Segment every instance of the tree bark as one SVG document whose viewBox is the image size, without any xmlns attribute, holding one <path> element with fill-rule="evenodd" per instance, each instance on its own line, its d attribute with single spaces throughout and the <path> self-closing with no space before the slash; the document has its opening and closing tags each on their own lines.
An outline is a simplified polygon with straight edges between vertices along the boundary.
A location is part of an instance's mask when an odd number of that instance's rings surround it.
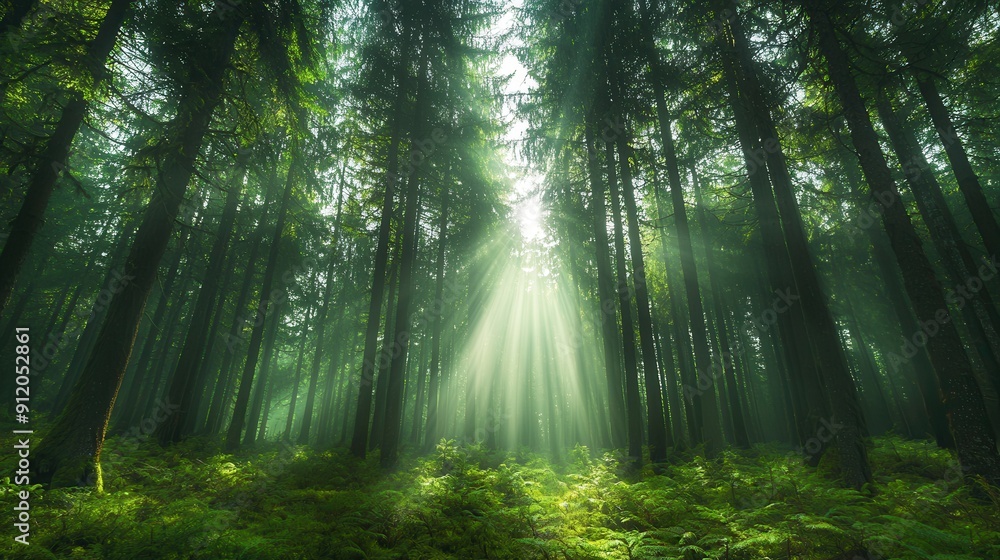
<svg viewBox="0 0 1000 560">
<path fill-rule="evenodd" d="M 944 147 L 958 184 L 988 253 L 995 257 L 1000 257 L 1000 227 L 984 194 L 978 177 L 972 167 L 963 144 L 956 131 L 938 90 L 932 75 L 917 69 L 914 73 L 918 88 L 925 102 L 933 123 Z"/>
<path fill-rule="evenodd" d="M 69 91 L 69 102 L 64 108 L 54 132 L 45 143 L 38 165 L 32 173 L 23 203 L 17 215 L 12 222 L 9 236 L 0 255 L 0 317 L 9 301 L 18 275 L 26 259 L 37 232 L 42 226 L 46 209 L 58 179 L 68 160 L 71 144 L 88 111 L 88 104 L 81 91 Z M 131 5 L 131 0 L 113 0 L 102 22 L 95 38 L 87 47 L 85 63 L 95 87 L 103 81 L 106 61 L 116 43 L 117 37 Z M 26 15 L 31 3 L 22 0 L 15 3 L 2 22 L 7 25 L 7 19 L 22 10 L 21 19 Z"/>
<path fill-rule="evenodd" d="M 192 81 L 185 90 L 186 94 L 179 104 L 175 136 L 171 139 L 172 149 L 167 150 L 155 191 L 145 213 L 125 265 L 125 277 L 129 280 L 112 300 L 92 354 L 65 409 L 38 448 L 32 466 L 38 470 L 33 480 L 56 487 L 68 485 L 93 485 L 100 490 L 103 486 L 99 461 L 108 422 L 130 355 L 144 307 L 169 238 L 215 108 L 222 96 L 225 75 L 242 21 L 242 14 L 238 10 L 222 21 L 212 35 L 215 48 L 205 50 L 191 61 Z"/>
<path fill-rule="evenodd" d="M 240 444 L 240 436 L 243 431 L 258 359 L 268 315 L 276 312 L 281 302 L 272 302 L 272 291 L 280 250 L 281 241 L 293 190 L 298 153 L 292 153 L 283 193 L 276 218 L 276 223 L 269 248 L 268 257 L 255 316 L 255 322 L 248 345 L 247 357 L 240 380 L 232 419 L 227 432 L 225 447 L 228 452 L 236 451 Z M 258 383 L 264 384 L 267 379 L 257 379 Z"/>
<path fill-rule="evenodd" d="M 900 268 L 904 273 L 904 284 L 922 328 L 926 325 L 936 326 L 938 330 L 932 334 L 921 331 L 938 375 L 960 463 L 966 476 L 982 476 L 989 484 L 1000 485 L 1000 456 L 997 452 L 996 436 L 989 422 L 981 391 L 975 379 L 973 367 L 966 354 L 957 330 L 949 315 L 943 291 L 923 250 L 920 239 L 906 213 L 863 100 L 855 82 L 848 57 L 839 43 L 830 14 L 815 0 L 806 5 L 811 26 L 818 34 L 820 51 L 826 60 L 833 86 L 845 112 L 855 147 L 873 199 L 882 209 L 882 220 Z"/>
<path fill-rule="evenodd" d="M 200 384 L 196 374 L 201 368 L 207 334 L 215 301 L 218 295 L 225 257 L 233 232 L 244 178 L 245 162 L 239 161 L 234 179 L 230 184 L 214 243 L 208 258 L 208 265 L 193 311 L 191 322 L 178 360 L 167 387 L 167 400 L 178 407 L 157 428 L 154 435 L 162 446 L 177 442 L 187 435 L 184 428 L 189 416 L 197 414 L 195 392 L 196 387 Z"/>
</svg>

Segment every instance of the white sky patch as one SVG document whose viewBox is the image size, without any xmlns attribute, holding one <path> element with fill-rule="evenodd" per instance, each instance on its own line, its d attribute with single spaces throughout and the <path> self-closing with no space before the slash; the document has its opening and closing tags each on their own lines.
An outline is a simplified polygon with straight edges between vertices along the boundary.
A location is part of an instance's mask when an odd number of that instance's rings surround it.
<svg viewBox="0 0 1000 560">
<path fill-rule="evenodd" d="M 504 88 L 505 98 L 502 109 L 502 119 L 509 125 L 504 138 L 506 146 L 503 155 L 512 172 L 510 179 L 514 186 L 507 201 L 513 206 L 515 218 L 525 241 L 538 241 L 544 237 L 544 221 L 547 213 L 542 203 L 540 191 L 544 176 L 534 169 L 520 152 L 520 146 L 525 140 L 529 124 L 516 113 L 517 105 L 520 95 L 537 89 L 538 83 L 529 76 L 527 70 L 512 52 L 506 52 L 497 70 L 502 76 L 510 76 Z M 508 5 L 492 30 L 493 35 L 509 33 L 515 25 L 518 12 L 523 4 L 523 0 L 516 0 Z M 523 45 L 520 39 L 512 34 L 510 44 L 513 50 Z"/>
</svg>

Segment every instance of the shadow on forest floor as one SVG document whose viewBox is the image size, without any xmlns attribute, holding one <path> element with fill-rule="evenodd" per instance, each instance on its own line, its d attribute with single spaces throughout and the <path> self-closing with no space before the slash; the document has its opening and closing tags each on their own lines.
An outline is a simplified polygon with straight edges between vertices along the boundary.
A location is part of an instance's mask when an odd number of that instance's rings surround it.
<svg viewBox="0 0 1000 560">
<path fill-rule="evenodd" d="M 976 503 L 956 481 L 952 456 L 929 443 L 878 438 L 871 456 L 878 480 L 874 497 L 836 486 L 826 458 L 818 471 L 807 469 L 792 455 L 774 446 L 759 446 L 747 452 L 728 452 L 716 462 L 685 455 L 658 477 L 648 469 L 629 477 L 619 470 L 620 460 L 610 453 L 596 458 L 583 447 L 572 451 L 560 465 L 530 453 L 500 455 L 443 442 L 427 457 L 408 456 L 397 472 L 381 473 L 375 456 L 359 462 L 339 450 L 323 452 L 277 444 L 237 456 L 221 454 L 213 442 L 195 440 L 164 450 L 149 442 L 125 451 L 121 438 L 109 440 L 105 453 L 105 495 L 77 489 L 31 490 L 31 545 L 20 545 L 8 536 L 0 546 L 0 556 L 11 559 L 72 558 L 90 559 L 227 558 L 254 559 L 315 558 L 464 558 L 532 559 L 536 558 L 827 559 L 900 558 L 967 559 L 1000 558 L 1000 521 L 997 504 Z M 0 507 L 11 513 L 17 488 L 7 478 L 0 486 Z"/>
</svg>

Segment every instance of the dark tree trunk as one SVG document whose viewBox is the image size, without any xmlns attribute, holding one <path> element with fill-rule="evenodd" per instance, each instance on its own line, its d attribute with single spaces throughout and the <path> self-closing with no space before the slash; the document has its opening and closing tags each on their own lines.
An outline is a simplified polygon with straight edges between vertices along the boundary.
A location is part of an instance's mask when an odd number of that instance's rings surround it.
<svg viewBox="0 0 1000 560">
<path fill-rule="evenodd" d="M 427 416 L 425 432 L 425 448 L 429 449 L 437 443 L 437 436 L 439 432 L 438 417 L 439 388 L 441 373 L 440 369 L 441 361 L 441 344 L 442 330 L 444 321 L 443 312 L 445 308 L 444 299 L 444 278 L 450 192 L 446 183 L 442 188 L 440 217 L 436 265 L 435 299 L 431 307 L 433 317 L 432 346 L 429 379 Z"/>
<path fill-rule="evenodd" d="M 283 441 L 291 441 L 291 434 L 294 422 L 302 371 L 304 365 L 305 343 L 308 333 L 307 325 L 312 321 L 312 308 L 310 307 L 309 312 L 303 325 L 303 329 L 298 335 L 300 340 L 297 352 L 295 371 L 289 401 L 289 405 L 282 437 Z"/>
<path fill-rule="evenodd" d="M 906 128 L 894 111 L 890 102 L 884 92 L 880 92 L 877 101 L 878 112 L 893 149 L 903 169 L 905 178 L 912 191 L 920 213 L 930 233 L 931 238 L 941 258 L 944 269 L 955 285 L 964 285 L 967 279 L 980 276 L 979 267 L 973 258 L 948 207 L 936 178 L 921 149 L 912 130 Z M 1000 316 L 987 288 L 972 294 L 971 300 L 959 306 L 968 331 L 970 341 L 980 357 L 995 389 L 1000 391 L 1000 365 L 995 348 L 990 343 L 986 328 L 1000 329 Z M 988 320 L 984 322 L 976 312 L 977 308 Z"/>
<path fill-rule="evenodd" d="M 724 44 L 722 53 L 729 104 L 733 113 L 738 137 L 743 152 L 762 244 L 762 252 L 767 278 L 766 285 L 777 294 L 797 295 L 798 288 L 783 234 L 774 195 L 758 155 L 763 149 L 755 126 L 750 117 L 749 107 L 740 86 L 731 44 Z M 795 420 L 797 438 L 802 445 L 816 435 L 820 417 L 827 414 L 828 407 L 811 352 L 812 344 L 801 306 L 795 305 L 794 301 L 782 302 L 780 297 L 771 303 L 772 292 L 765 292 L 758 300 L 753 316 L 759 320 L 770 309 L 774 312 L 780 338 L 775 344 L 785 355 Z M 806 455 L 806 460 L 812 464 L 817 464 L 826 446 Z M 758 330 L 770 330 L 771 324 L 758 321 Z M 771 309 L 780 302 L 784 309 Z"/>
<path fill-rule="evenodd" d="M 666 460 L 667 448 L 667 434 L 670 430 L 669 419 L 664 415 L 662 394 L 656 357 L 650 309 L 650 300 L 647 287 L 641 235 L 630 162 L 631 150 L 624 135 L 618 138 L 619 165 L 621 169 L 622 187 L 628 223 L 629 248 L 633 266 L 633 281 L 637 310 L 637 315 L 643 364 L 644 382 L 646 393 L 646 401 L 650 458 L 653 463 L 661 463 Z"/>
<path fill-rule="evenodd" d="M 0 317 L 10 299 L 18 275 L 26 259 L 36 234 L 43 224 L 46 209 L 61 172 L 66 166 L 73 140 L 87 113 L 88 105 L 82 92 L 70 91 L 68 103 L 64 108 L 54 132 L 45 143 L 38 166 L 32 173 L 21 208 L 11 224 L 11 230 L 0 256 Z M 115 45 L 117 37 L 131 5 L 131 0 L 113 0 L 101 24 L 95 39 L 88 45 L 85 60 L 91 77 L 97 86 L 105 76 L 105 63 Z M 9 25 L 18 25 L 30 8 L 31 2 L 18 0 L 11 8 L 0 25 L 0 37 L 7 31 L 3 27 Z"/>
<path fill-rule="evenodd" d="M 368 447 L 368 431 L 371 418 L 372 388 L 377 366 L 376 362 L 379 344 L 378 335 L 381 316 L 381 308 L 386 280 L 386 273 L 393 208 L 394 192 L 398 178 L 399 160 L 399 148 L 402 123 L 406 106 L 405 101 L 408 94 L 406 83 L 410 52 L 410 30 L 404 18 L 404 38 L 402 42 L 403 59 L 397 68 L 396 84 L 397 90 L 393 111 L 391 136 L 386 159 L 386 175 L 377 245 L 374 259 L 371 295 L 367 317 L 361 375 L 358 385 L 359 389 L 358 402 L 350 453 L 357 457 L 364 458 Z"/>
<path fill-rule="evenodd" d="M 383 467 L 392 467 L 396 464 L 399 445 L 403 407 L 403 393 L 406 361 L 410 336 L 410 308 L 415 289 L 412 277 L 416 261 L 420 198 L 420 169 L 412 170 L 408 178 L 402 236 L 400 240 L 402 247 L 397 305 L 395 315 L 394 336 L 392 342 L 392 360 L 389 370 L 380 462 Z M 411 151 L 427 129 L 424 120 L 428 104 L 428 56 L 425 51 L 422 55 L 419 84 L 417 91 L 413 133 L 411 137 Z"/>
<path fill-rule="evenodd" d="M 954 323 L 948 315 L 944 293 L 924 252 L 919 238 L 905 211 L 863 100 L 854 80 L 849 59 L 839 43 L 830 15 L 814 0 L 806 5 L 811 25 L 818 35 L 820 51 L 826 60 L 831 80 L 842 105 L 850 128 L 852 140 L 873 199 L 882 209 L 882 220 L 900 268 L 904 273 L 904 284 L 921 326 L 932 325 L 938 330 L 932 335 L 921 330 L 940 381 L 946 409 L 960 462 L 967 476 L 982 476 L 989 484 L 1000 485 L 1000 456 L 997 451 L 996 436 L 988 418 L 981 391 L 976 381 L 973 369 Z"/>
<path fill-rule="evenodd" d="M 598 281 L 598 295 L 600 303 L 600 315 L 605 367 L 609 398 L 609 411 L 612 447 L 621 448 L 627 445 L 626 416 L 621 365 L 621 349 L 617 325 L 617 319 L 613 273 L 611 265 L 607 227 L 606 190 L 601 174 L 597 157 L 597 148 L 594 136 L 594 123 L 588 123 L 585 127 L 589 180 L 591 187 L 591 209 Z"/>
<path fill-rule="evenodd" d="M 127 392 L 123 404 L 119 409 L 124 409 L 115 426 L 115 431 L 124 431 L 136 422 L 136 415 L 140 410 L 140 403 L 145 402 L 139 398 L 144 385 L 152 382 L 152 377 L 149 373 L 150 362 L 157 339 L 157 335 L 161 334 L 161 327 L 173 289 L 173 285 L 177 278 L 183 250 L 178 250 L 178 254 L 165 278 L 157 305 L 151 320 L 150 328 L 142 349 L 134 375 L 135 379 Z"/>
<path fill-rule="evenodd" d="M 238 364 L 237 353 L 244 324 L 241 319 L 241 314 L 246 312 L 247 300 L 251 297 L 259 251 L 261 247 L 263 235 L 260 224 L 252 234 L 251 247 L 246 263 L 246 267 L 237 297 L 232 317 L 232 324 L 228 332 L 224 336 L 226 348 L 222 360 L 205 423 L 205 431 L 210 434 L 219 433 L 228 403 L 233 369 Z M 265 212 L 262 222 L 267 216 Z"/>
<path fill-rule="evenodd" d="M 267 388 L 272 385 L 271 378 L 274 363 L 273 359 L 281 325 L 283 308 L 279 302 L 275 302 L 271 307 L 273 311 L 263 337 L 263 353 L 258 371 L 253 379 L 253 391 L 246 420 L 246 426 L 242 443 L 244 447 L 253 445 L 256 440 L 256 435 L 262 413 L 262 405 L 267 392 Z"/>
<path fill-rule="evenodd" d="M 979 180 L 968 158 L 963 144 L 956 131 L 938 90 L 933 76 L 918 69 L 914 71 L 916 82 L 946 153 L 961 191 L 988 253 L 994 256 L 1000 256 L 1000 227 L 984 194 Z"/>
<path fill-rule="evenodd" d="M 326 348 L 326 327 L 329 307 L 332 303 L 335 267 L 339 255 L 337 235 L 335 231 L 333 243 L 331 243 L 329 261 L 325 279 L 325 286 L 322 305 L 317 317 L 318 317 L 316 348 L 311 365 L 309 386 L 307 394 L 305 407 L 301 426 L 297 441 L 301 444 L 308 444 L 314 410 L 320 369 L 324 352 Z"/>
<path fill-rule="evenodd" d="M 390 270 L 388 275 L 389 291 L 386 302 L 381 349 L 377 358 L 377 375 L 375 381 L 375 399 L 369 435 L 368 450 L 372 451 L 379 447 L 381 443 L 390 365 L 394 357 L 392 339 L 393 334 L 395 305 L 397 298 L 399 266 L 402 249 L 402 242 L 398 241 L 389 266 Z"/>
<path fill-rule="evenodd" d="M 184 429 L 190 415 L 197 415 L 195 391 L 200 384 L 197 374 L 201 368 L 206 339 L 211 321 L 211 313 L 218 295 L 225 257 L 233 233 L 245 170 L 245 162 L 240 160 L 228 190 L 215 241 L 208 257 L 208 266 L 193 310 L 193 314 L 178 361 L 170 378 L 167 388 L 167 400 L 178 407 L 159 426 L 154 435 L 162 446 L 177 442 L 187 435 Z"/>
<path fill-rule="evenodd" d="M 624 233 L 613 142 L 605 142 L 605 152 L 614 234 L 615 263 L 617 282 L 616 290 L 620 310 L 623 347 L 625 392 L 625 405 L 627 417 L 629 458 L 637 467 L 642 461 L 643 433 L 636 350 L 635 330 L 631 309 L 631 293 L 627 275 Z"/>
<path fill-rule="evenodd" d="M 733 349 L 730 345 L 725 319 L 726 314 L 723 303 L 723 296 L 719 269 L 716 265 L 712 249 L 715 245 L 708 223 L 707 211 L 703 201 L 696 169 L 692 163 L 691 169 L 692 181 L 696 200 L 698 219 L 701 230 L 710 285 L 715 319 L 717 327 L 718 345 L 721 355 L 721 363 L 726 381 L 727 397 L 735 444 L 742 448 L 749 448 L 749 437 L 747 433 L 744 409 L 741 405 L 734 369 Z"/>
<path fill-rule="evenodd" d="M 37 449 L 33 466 L 38 470 L 33 480 L 54 486 L 77 485 L 94 485 L 101 490 L 100 454 L 110 415 L 132 348 L 144 307 L 168 242 L 215 107 L 221 98 L 225 72 L 232 54 L 242 19 L 240 11 L 223 18 L 211 37 L 215 48 L 203 51 L 191 63 L 191 80 L 179 105 L 175 135 L 171 140 L 172 148 L 166 151 L 156 189 L 144 215 L 125 266 L 125 276 L 130 281 L 113 297 L 92 354 L 65 409 Z"/>
<path fill-rule="evenodd" d="M 238 390 L 232 419 L 227 432 L 225 447 L 229 452 L 234 451 L 240 446 L 240 436 L 243 431 L 259 354 L 264 335 L 265 325 L 269 315 L 278 313 L 279 302 L 272 302 L 272 288 L 277 268 L 282 236 L 292 195 L 298 154 L 292 153 L 283 193 L 276 217 L 276 223 L 269 248 L 268 257 L 250 339 L 243 371 L 238 384 Z M 262 386 L 267 381 L 263 378 L 256 381 Z M 251 426 L 255 426 L 257 418 L 252 418 Z"/>
</svg>

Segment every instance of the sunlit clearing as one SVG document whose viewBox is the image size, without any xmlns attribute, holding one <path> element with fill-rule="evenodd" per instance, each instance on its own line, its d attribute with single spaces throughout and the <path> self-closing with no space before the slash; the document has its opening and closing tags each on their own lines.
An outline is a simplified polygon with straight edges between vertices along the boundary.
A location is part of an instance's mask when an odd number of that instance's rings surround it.
<svg viewBox="0 0 1000 560">
<path fill-rule="evenodd" d="M 550 262 L 540 263 L 539 251 L 521 251 L 508 239 L 491 243 L 487 253 L 493 261 L 488 264 L 490 280 L 484 288 L 478 309 L 470 310 L 471 333 L 459 356 L 459 370 L 466 374 L 466 413 L 457 423 L 464 426 L 464 434 L 491 447 L 514 449 L 524 446 L 547 447 L 554 453 L 578 443 L 594 446 L 602 420 L 592 412 L 603 406 L 592 380 L 598 379 L 596 345 L 592 328 L 586 328 L 578 311 L 585 306 L 557 264 Z M 526 203 L 517 209 L 516 222 L 524 238 L 541 236 L 543 213 L 536 197 L 536 203 Z"/>
</svg>

